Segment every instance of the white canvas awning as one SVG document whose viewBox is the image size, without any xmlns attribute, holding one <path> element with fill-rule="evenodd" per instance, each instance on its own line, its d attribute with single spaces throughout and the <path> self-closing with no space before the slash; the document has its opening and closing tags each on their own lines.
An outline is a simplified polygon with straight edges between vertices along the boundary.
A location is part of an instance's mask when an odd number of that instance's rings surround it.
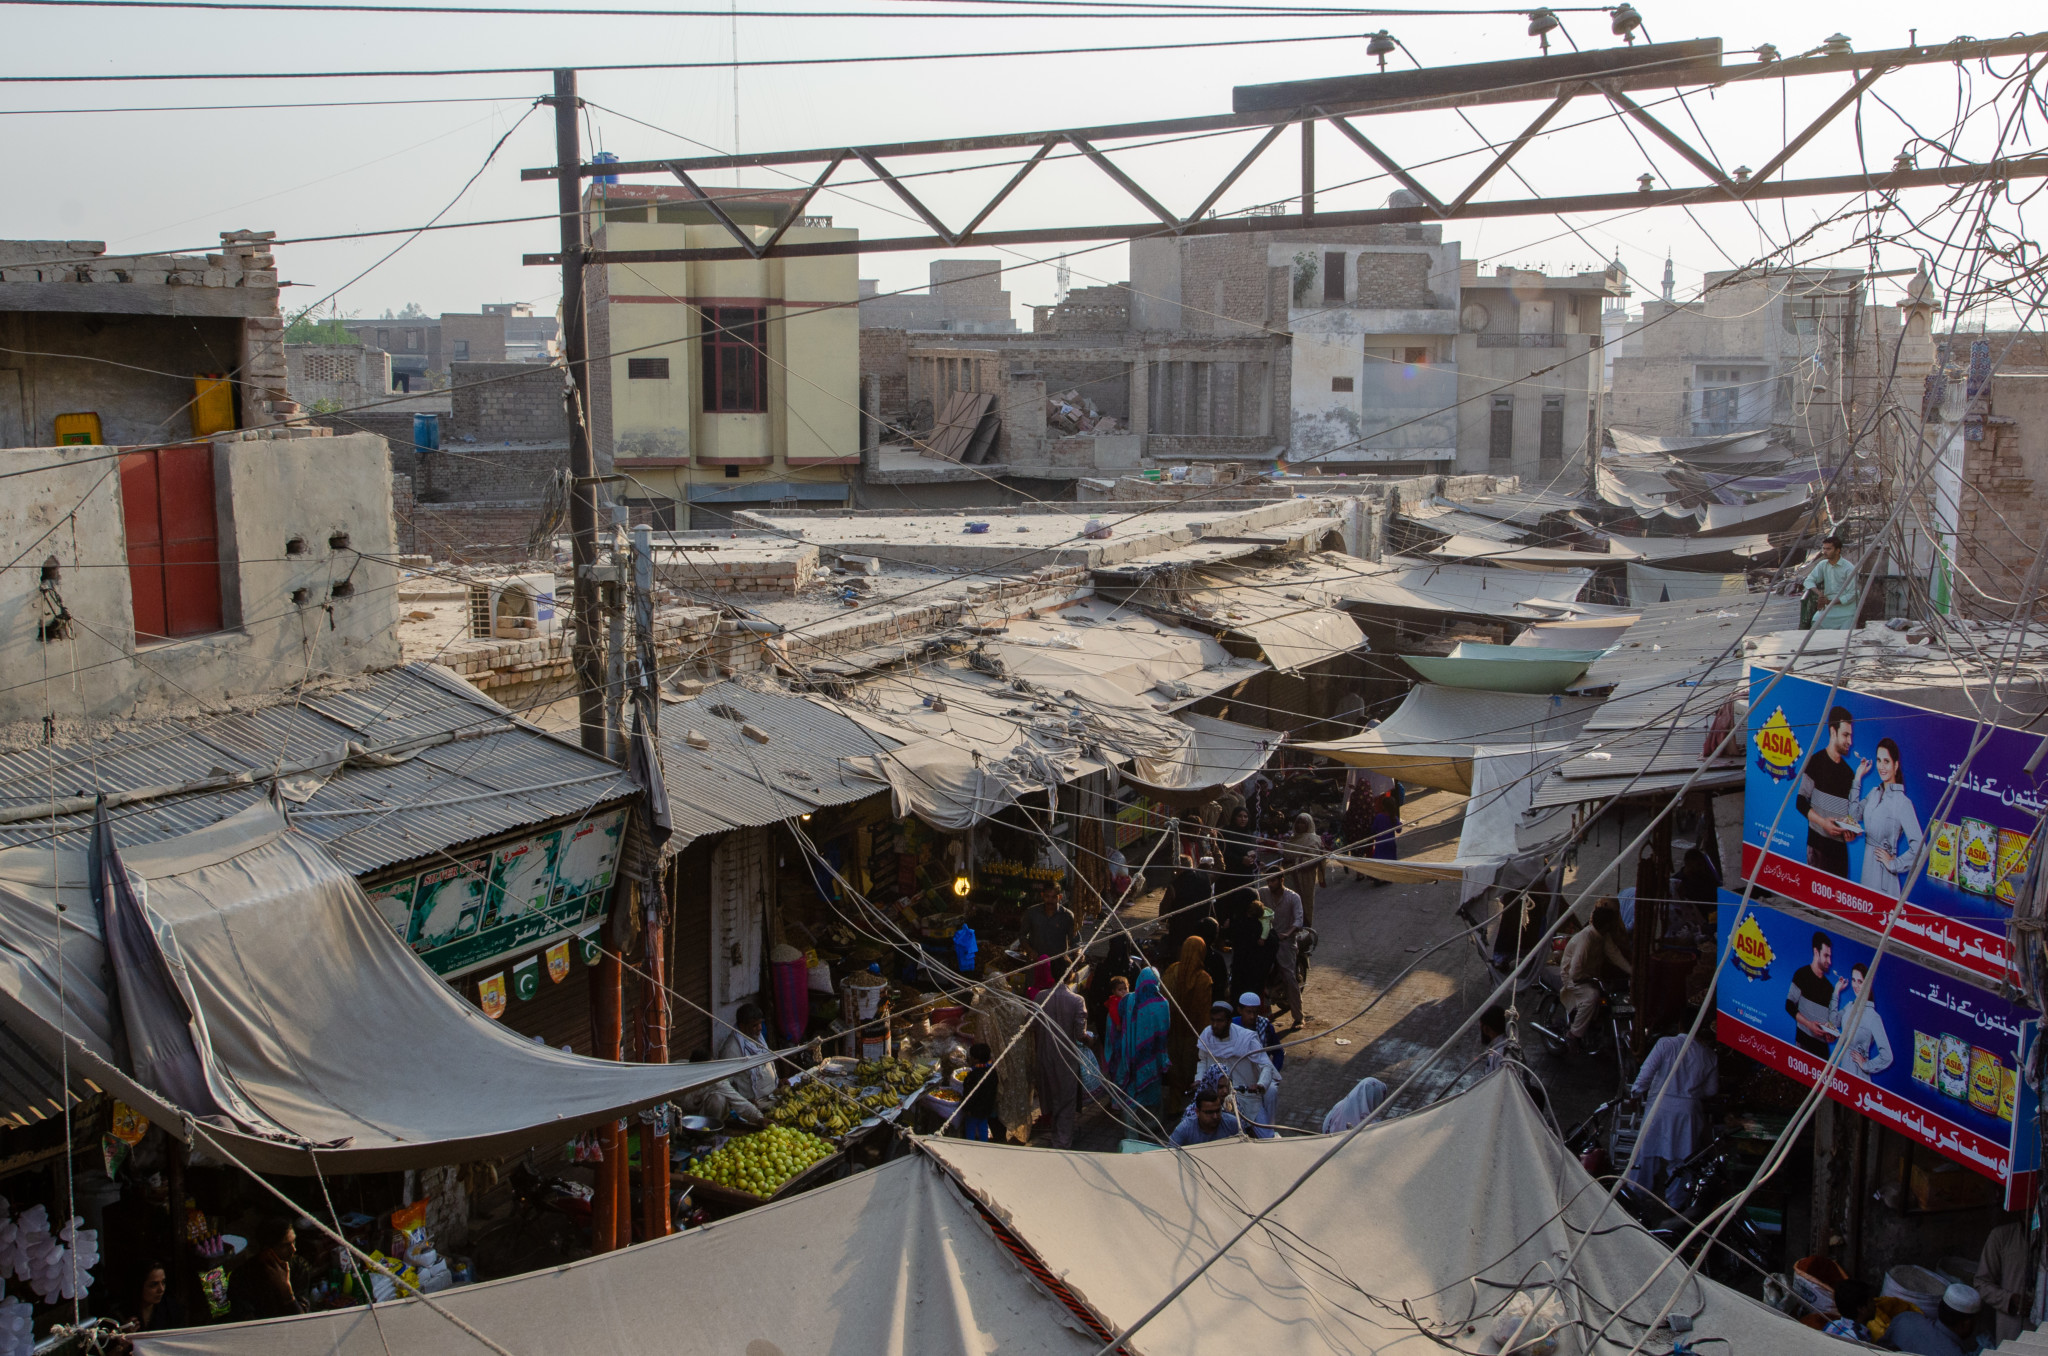
<svg viewBox="0 0 2048 1356">
<path fill-rule="evenodd" d="M 1293 746 L 1351 765 L 1379 770 L 1406 782 L 1468 795 L 1472 790 L 1472 760 L 1479 745 L 1571 739 L 1601 702 L 1591 698 L 1446 688 L 1424 683 L 1413 686 L 1400 706 L 1375 728 L 1337 741 L 1300 743 Z"/>
<path fill-rule="evenodd" d="M 1746 576 L 1740 573 L 1712 573 L 1699 571 L 1662 569 L 1631 561 L 1627 567 L 1631 607 L 1645 607 L 1662 602 L 1678 602 L 1689 599 L 1742 595 L 1748 591 Z"/>
<path fill-rule="evenodd" d="M 951 1139 L 922 1142 L 1108 1325 L 1121 1332 L 1191 1276 L 1192 1284 L 1128 1342 L 1133 1353 L 1287 1352 L 1316 1356 L 1426 1356 L 1446 1350 L 1485 1351 L 1494 1320 L 1520 1292 L 1542 1300 L 1564 1257 L 1577 1253 L 1569 1281 L 1557 1288 L 1567 1350 L 1575 1351 L 1619 1308 L 1607 1332 L 1616 1353 L 1646 1341 L 1667 1350 L 1651 1325 L 1667 1303 L 1692 1321 L 1687 1341 L 1698 1350 L 1788 1356 L 1840 1356 L 1841 1343 L 1725 1286 L 1696 1276 L 1616 1207 L 1601 1215 L 1605 1193 L 1553 1133 L 1514 1075 L 1503 1072 L 1429 1108 L 1363 1130 L 1270 1214 L 1271 1228 L 1254 1229 L 1198 1277 L 1195 1270 L 1233 1239 L 1252 1210 L 1270 1206 L 1332 1148 L 1332 1137 L 1220 1142 L 1179 1152 L 1116 1155 L 1044 1150 Z"/>
<path fill-rule="evenodd" d="M 1588 551 L 1505 543 L 1459 533 L 1431 548 L 1429 554 L 1434 558 L 1488 563 L 1511 569 L 1535 571 L 1590 569 L 1623 563 L 1621 558 Z"/>
<path fill-rule="evenodd" d="M 1200 806 L 1230 787 L 1241 784 L 1266 765 L 1282 743 L 1282 733 L 1186 712 L 1176 719 L 1189 730 L 1189 742 L 1180 753 L 1165 758 L 1139 757 L 1123 777 L 1154 798 L 1177 808 Z"/>
<path fill-rule="evenodd" d="M 699 1228 L 532 1274 L 443 1291 L 433 1301 L 508 1351 L 524 1356 L 784 1356 L 1086 1356 L 1100 1346 L 1068 1309 L 1035 1280 L 931 1161 L 908 1156 L 823 1187 Z M 416 1299 L 367 1308 L 137 1336 L 138 1356 L 490 1356 L 491 1350 Z"/>
<path fill-rule="evenodd" d="M 83 850 L 22 847 L 0 852 L 0 1023 L 52 1063 L 68 1049 L 74 1073 L 116 1092 L 184 1139 L 169 1088 L 123 1071 L 149 1052 L 184 1051 L 197 1093 L 181 1109 L 210 1119 L 205 1133 L 254 1169 L 309 1174 L 313 1145 L 325 1172 L 388 1171 L 470 1161 L 557 1139 L 747 1068 L 747 1061 L 664 1065 L 617 1063 L 563 1053 L 514 1034 L 457 995 L 404 946 L 352 878 L 314 838 L 289 828 L 266 802 L 197 832 L 135 847 L 124 861 L 164 967 L 175 993 L 171 1010 L 148 1010 L 146 986 L 121 973 L 119 1001 L 105 986 L 106 957 Z M 62 1094 L 7 1085 L 8 1099 Z M 225 1114 L 189 1103 L 209 1097 Z"/>
</svg>

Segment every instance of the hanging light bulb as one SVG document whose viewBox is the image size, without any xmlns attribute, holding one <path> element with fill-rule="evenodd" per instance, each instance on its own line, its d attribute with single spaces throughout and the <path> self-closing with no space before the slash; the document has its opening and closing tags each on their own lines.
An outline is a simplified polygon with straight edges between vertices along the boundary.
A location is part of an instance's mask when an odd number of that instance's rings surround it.
<svg viewBox="0 0 2048 1356">
<path fill-rule="evenodd" d="M 965 898 L 971 893 L 971 882 L 968 876 L 963 873 L 956 876 L 952 886 L 953 892 L 957 897 Z"/>
<path fill-rule="evenodd" d="M 1626 44 L 1632 45 L 1636 31 L 1642 26 L 1643 21 L 1639 12 L 1629 3 L 1624 1 L 1612 11 L 1611 31 L 1617 36 L 1621 37 Z"/>
<path fill-rule="evenodd" d="M 1368 55 L 1378 58 L 1378 66 L 1381 71 L 1385 71 L 1387 56 L 1395 52 L 1398 46 L 1388 30 L 1383 29 L 1369 36 Z"/>
<path fill-rule="evenodd" d="M 1560 21 L 1550 8 L 1539 8 L 1529 13 L 1528 34 L 1539 39 L 1543 53 L 1547 55 L 1549 48 L 1549 34 L 1560 27 Z"/>
</svg>

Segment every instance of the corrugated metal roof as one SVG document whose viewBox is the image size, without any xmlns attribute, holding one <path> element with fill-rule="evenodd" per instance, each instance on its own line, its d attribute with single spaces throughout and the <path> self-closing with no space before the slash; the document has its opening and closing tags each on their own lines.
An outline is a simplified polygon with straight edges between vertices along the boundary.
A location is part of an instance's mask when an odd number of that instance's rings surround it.
<svg viewBox="0 0 2048 1356">
<path fill-rule="evenodd" d="M 520 721 L 492 700 L 431 665 L 415 664 L 377 674 L 350 690 L 229 716 L 138 721 L 100 739 L 0 756 L 1 807 L 33 805 L 48 798 L 27 789 L 53 786 L 59 796 L 183 786 L 230 773 L 265 779 L 281 766 L 289 772 L 316 763 L 354 741 L 374 751 L 404 752 L 432 739 L 448 740 L 391 767 L 344 766 L 290 815 L 295 825 L 321 841 L 348 870 L 359 875 L 532 824 L 569 817 L 635 792 L 625 770 Z M 254 784 L 138 802 L 111 811 L 123 843 L 150 842 L 191 832 L 235 814 L 266 794 L 264 785 Z M 48 817 L 0 825 L 0 846 L 47 842 L 54 824 Z M 55 820 L 58 833 L 83 838 L 91 815 L 74 813 Z"/>
<path fill-rule="evenodd" d="M 772 824 L 829 805 L 847 803 L 888 789 L 882 784 L 846 772 L 843 758 L 869 756 L 901 745 L 808 698 L 780 692 L 762 692 L 730 681 L 716 684 L 689 701 L 665 705 L 661 714 L 661 752 L 677 849 L 694 838 L 738 828 Z M 769 735 L 764 744 L 741 733 L 747 723 Z M 700 750 L 688 740 L 693 730 L 709 743 Z"/>
</svg>

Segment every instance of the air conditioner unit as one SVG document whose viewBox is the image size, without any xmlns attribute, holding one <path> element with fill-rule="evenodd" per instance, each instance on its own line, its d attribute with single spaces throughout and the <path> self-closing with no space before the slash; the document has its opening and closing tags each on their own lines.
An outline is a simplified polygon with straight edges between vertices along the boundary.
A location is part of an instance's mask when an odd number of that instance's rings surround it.
<svg viewBox="0 0 2048 1356">
<path fill-rule="evenodd" d="M 556 580 L 550 573 L 513 576 L 470 583 L 469 588 L 469 634 L 471 639 L 513 639 L 554 634 L 557 629 Z"/>
</svg>

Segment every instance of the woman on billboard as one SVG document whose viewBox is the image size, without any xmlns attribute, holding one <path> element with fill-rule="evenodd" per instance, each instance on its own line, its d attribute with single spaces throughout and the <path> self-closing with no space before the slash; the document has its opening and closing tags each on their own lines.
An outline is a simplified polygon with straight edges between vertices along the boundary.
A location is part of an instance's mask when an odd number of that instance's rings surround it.
<svg viewBox="0 0 2048 1356">
<path fill-rule="evenodd" d="M 1860 884 L 1892 898 L 1900 898 L 1923 841 L 1922 827 L 1904 786 L 1902 762 L 1897 744 L 1889 736 L 1878 741 L 1875 765 L 1879 781 L 1867 794 L 1862 792 L 1863 777 L 1874 767 L 1871 759 L 1860 760 L 1855 776 L 1854 800 L 1865 837 Z"/>
</svg>

